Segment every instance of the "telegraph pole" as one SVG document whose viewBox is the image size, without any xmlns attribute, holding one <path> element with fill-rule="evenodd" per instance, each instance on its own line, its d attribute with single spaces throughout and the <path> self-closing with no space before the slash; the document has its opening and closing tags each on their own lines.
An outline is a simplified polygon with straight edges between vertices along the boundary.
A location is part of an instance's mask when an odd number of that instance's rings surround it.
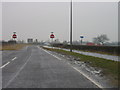
<svg viewBox="0 0 120 90">
<path fill-rule="evenodd" d="M 70 5 L 70 52 L 72 52 L 72 0 L 71 0 Z"/>
</svg>

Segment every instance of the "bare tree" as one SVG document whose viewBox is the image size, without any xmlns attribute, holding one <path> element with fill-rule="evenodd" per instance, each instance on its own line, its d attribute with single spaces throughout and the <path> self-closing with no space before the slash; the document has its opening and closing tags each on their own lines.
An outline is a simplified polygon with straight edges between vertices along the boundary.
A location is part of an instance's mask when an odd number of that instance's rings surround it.
<svg viewBox="0 0 120 90">
<path fill-rule="evenodd" d="M 106 34 L 101 34 L 103 35 L 98 36 L 94 38 L 93 39 L 94 44 L 95 43 L 104 45 L 105 42 L 109 40 Z"/>
</svg>

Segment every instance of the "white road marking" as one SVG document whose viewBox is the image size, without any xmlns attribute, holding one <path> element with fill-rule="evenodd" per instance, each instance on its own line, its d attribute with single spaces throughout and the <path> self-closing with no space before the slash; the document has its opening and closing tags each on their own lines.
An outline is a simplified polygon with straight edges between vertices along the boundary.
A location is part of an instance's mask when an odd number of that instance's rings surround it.
<svg viewBox="0 0 120 90">
<path fill-rule="evenodd" d="M 11 60 L 13 61 L 18 58 L 16 57 L 15 57 Z"/>
<path fill-rule="evenodd" d="M 51 55 L 59 60 L 61 60 L 61 58 L 60 58 L 55 55 L 54 55 L 43 49 L 42 50 Z M 40 47 L 40 49 L 41 49 L 41 48 Z"/>
<path fill-rule="evenodd" d="M 25 66 L 28 62 L 30 59 L 32 55 L 30 55 L 26 62 L 24 64 L 15 75 L 16 76 L 12 77 L 12 79 L 8 81 L 8 82 L 4 88 L 5 88 L 16 78 Z"/>
<path fill-rule="evenodd" d="M 81 74 L 93 83 L 100 88 L 103 88 L 101 85 L 92 79 L 87 75 L 81 71 L 76 68 L 72 66 L 72 68 L 79 72 Z M 41 50 L 43 50 L 49 54 L 60 60 L 62 60 L 60 58 L 54 55 L 53 55 L 47 51 L 43 49 Z M 70 63 L 67 64 L 72 65 Z M 40 46 L 39 48 L 41 49 Z"/>
<path fill-rule="evenodd" d="M 7 63 L 0 67 L 1 69 L 8 65 L 10 62 L 7 62 Z M 16 57 L 15 57 L 11 60 L 13 61 L 18 58 Z"/>
<path fill-rule="evenodd" d="M 1 68 L 3 68 L 9 64 L 11 62 L 7 62 L 7 63 L 0 67 Z"/>
<path fill-rule="evenodd" d="M 81 71 L 76 68 L 72 66 L 74 69 L 84 76 L 89 80 L 100 88 L 105 88 L 103 87 L 98 83 L 92 79 L 87 75 Z"/>
</svg>

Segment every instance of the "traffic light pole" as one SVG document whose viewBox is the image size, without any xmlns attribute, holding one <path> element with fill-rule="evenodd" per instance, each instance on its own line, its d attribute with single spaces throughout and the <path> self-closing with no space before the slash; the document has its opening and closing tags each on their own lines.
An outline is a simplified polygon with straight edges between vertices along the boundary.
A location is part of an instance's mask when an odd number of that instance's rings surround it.
<svg viewBox="0 0 120 90">
<path fill-rule="evenodd" d="M 72 0 L 71 0 L 70 7 L 70 52 L 72 52 Z"/>
</svg>

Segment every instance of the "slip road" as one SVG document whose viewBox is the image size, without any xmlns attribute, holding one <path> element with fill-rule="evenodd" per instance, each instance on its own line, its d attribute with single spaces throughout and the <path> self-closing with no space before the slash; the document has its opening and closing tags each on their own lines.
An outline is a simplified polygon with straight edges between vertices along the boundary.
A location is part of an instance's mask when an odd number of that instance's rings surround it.
<svg viewBox="0 0 120 90">
<path fill-rule="evenodd" d="M 37 46 L 30 46 L 18 51 L 3 51 L 2 61 L 2 65 L 0 68 L 1 70 L 2 68 L 2 84 L 3 88 L 98 88 L 98 86 L 82 74 L 76 70 L 69 64 L 65 62 L 61 59 L 42 49 Z"/>
</svg>

